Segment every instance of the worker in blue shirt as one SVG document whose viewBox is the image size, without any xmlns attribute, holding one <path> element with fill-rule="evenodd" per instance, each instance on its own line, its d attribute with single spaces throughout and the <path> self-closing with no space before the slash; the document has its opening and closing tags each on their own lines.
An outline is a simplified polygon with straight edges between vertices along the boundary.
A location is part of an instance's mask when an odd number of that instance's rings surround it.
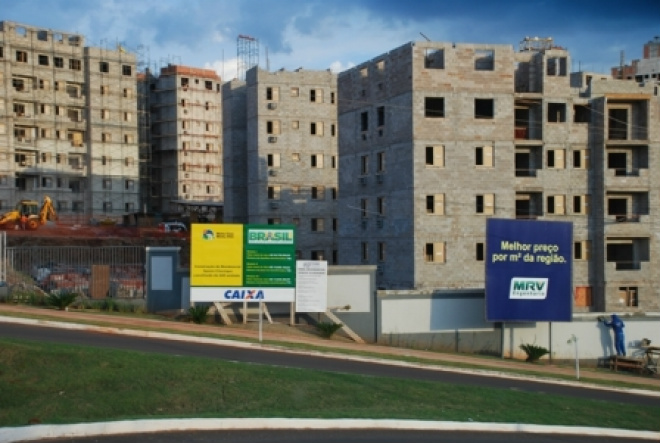
<svg viewBox="0 0 660 443">
<path fill-rule="evenodd" d="M 615 336 L 615 345 L 616 351 L 618 356 L 626 356 L 625 345 L 625 340 L 624 329 L 625 325 L 623 321 L 616 314 L 612 314 L 609 321 L 603 317 L 598 319 L 602 320 L 606 326 L 610 327 L 613 329 Z"/>
</svg>

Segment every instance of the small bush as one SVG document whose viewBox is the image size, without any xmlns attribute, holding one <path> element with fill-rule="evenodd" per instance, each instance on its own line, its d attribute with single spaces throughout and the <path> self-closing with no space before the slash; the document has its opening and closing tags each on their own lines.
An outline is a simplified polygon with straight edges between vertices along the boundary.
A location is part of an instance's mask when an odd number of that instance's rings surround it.
<svg viewBox="0 0 660 443">
<path fill-rule="evenodd" d="M 318 322 L 316 327 L 322 337 L 327 338 L 331 338 L 334 334 L 336 332 L 343 327 L 343 324 L 339 324 L 332 322 Z"/>
<path fill-rule="evenodd" d="M 60 310 L 64 310 L 75 301 L 79 296 L 79 294 L 75 292 L 61 292 L 57 293 L 48 294 L 47 299 L 48 305 L 53 306 Z"/>
<path fill-rule="evenodd" d="M 103 311 L 114 312 L 118 310 L 118 308 L 117 304 L 114 300 L 110 298 L 106 298 L 101 305 L 101 310 Z"/>
<path fill-rule="evenodd" d="M 189 308 L 188 312 L 193 322 L 197 324 L 202 324 L 206 322 L 210 305 L 196 305 Z"/>
<path fill-rule="evenodd" d="M 543 347 L 532 344 L 523 344 L 519 346 L 527 355 L 526 362 L 536 362 L 542 357 L 549 353 L 549 350 Z"/>
</svg>

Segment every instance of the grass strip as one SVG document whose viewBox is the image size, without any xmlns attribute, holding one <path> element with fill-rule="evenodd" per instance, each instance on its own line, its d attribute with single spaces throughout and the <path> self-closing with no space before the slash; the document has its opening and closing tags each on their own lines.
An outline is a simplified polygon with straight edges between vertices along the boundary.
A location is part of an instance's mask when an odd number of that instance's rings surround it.
<svg viewBox="0 0 660 443">
<path fill-rule="evenodd" d="M 564 397 L 545 393 L 533 393 L 438 383 L 294 369 L 205 359 L 56 344 L 47 344 L 18 340 L 0 339 L 0 426 L 19 426 L 35 423 L 59 424 L 146 418 L 191 417 L 239 418 L 243 417 L 322 418 L 372 418 L 468 421 L 604 427 L 656 431 L 660 430 L 660 406 L 651 408 Z"/>
</svg>

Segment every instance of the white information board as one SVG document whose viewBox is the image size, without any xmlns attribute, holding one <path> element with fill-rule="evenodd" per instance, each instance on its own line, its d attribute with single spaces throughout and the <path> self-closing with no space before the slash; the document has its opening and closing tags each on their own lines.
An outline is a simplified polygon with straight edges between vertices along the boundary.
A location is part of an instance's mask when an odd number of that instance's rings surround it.
<svg viewBox="0 0 660 443">
<path fill-rule="evenodd" d="M 296 312 L 305 313 L 310 313 L 325 312 L 327 309 L 327 261 L 302 261 L 300 260 L 296 262 Z"/>
</svg>

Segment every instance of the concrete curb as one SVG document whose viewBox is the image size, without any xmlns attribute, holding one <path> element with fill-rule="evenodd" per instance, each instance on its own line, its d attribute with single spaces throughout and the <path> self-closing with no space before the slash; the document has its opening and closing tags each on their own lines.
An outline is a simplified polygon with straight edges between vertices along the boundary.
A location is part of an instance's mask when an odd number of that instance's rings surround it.
<svg viewBox="0 0 660 443">
<path fill-rule="evenodd" d="M 602 436 L 621 438 L 633 438 L 643 440 L 660 441 L 660 433 L 656 432 L 597 428 L 495 423 L 455 422 L 437 422 L 406 420 L 366 420 L 344 419 L 331 420 L 305 419 L 245 418 L 241 419 L 173 419 L 125 421 L 68 425 L 38 425 L 14 428 L 0 428 L 0 443 L 10 443 L 51 438 L 67 438 L 106 435 L 137 434 L 182 431 L 261 430 L 289 430 L 293 429 L 320 430 L 384 430 L 452 431 L 544 434 L 559 435 Z"/>
</svg>

